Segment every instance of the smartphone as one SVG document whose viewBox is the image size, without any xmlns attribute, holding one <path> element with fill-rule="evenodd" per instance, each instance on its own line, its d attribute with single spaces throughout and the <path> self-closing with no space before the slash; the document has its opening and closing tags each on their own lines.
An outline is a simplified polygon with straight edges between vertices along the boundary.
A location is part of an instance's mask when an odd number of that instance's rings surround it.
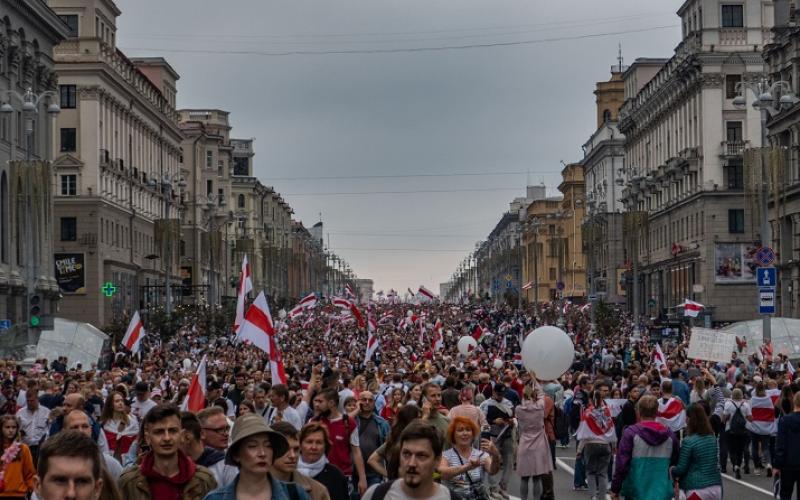
<svg viewBox="0 0 800 500">
<path fill-rule="evenodd" d="M 490 431 L 486 430 L 487 431 L 482 431 L 480 434 L 480 439 L 482 439 L 491 440 L 493 436 L 492 435 Z"/>
</svg>

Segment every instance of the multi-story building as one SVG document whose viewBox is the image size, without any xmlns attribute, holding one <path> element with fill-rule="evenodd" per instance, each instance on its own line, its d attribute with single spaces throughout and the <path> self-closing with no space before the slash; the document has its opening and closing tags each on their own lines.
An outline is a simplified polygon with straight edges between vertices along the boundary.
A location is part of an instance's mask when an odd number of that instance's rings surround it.
<svg viewBox="0 0 800 500">
<path fill-rule="evenodd" d="M 25 324 L 28 310 L 26 295 L 39 296 L 43 315 L 55 312 L 59 292 L 54 273 L 52 232 L 53 210 L 53 193 L 50 185 L 51 171 L 47 162 L 51 160 L 54 125 L 51 115 L 46 112 L 48 105 L 58 99 L 41 98 L 36 116 L 22 112 L 23 103 L 8 91 L 23 97 L 29 88 L 36 95 L 57 90 L 57 78 L 54 70 L 53 47 L 69 36 L 69 27 L 41 0 L 0 0 L 0 102 L 8 111 L 0 112 L 0 319 L 8 319 L 14 324 Z M 13 163 L 27 159 L 36 161 L 32 166 Z"/>
<path fill-rule="evenodd" d="M 586 180 L 586 205 L 588 217 L 584 224 L 583 234 L 587 257 L 587 267 L 590 291 L 604 300 L 613 303 L 625 302 L 624 292 L 618 285 L 625 267 L 625 257 L 623 241 L 623 216 L 622 191 L 625 180 L 624 161 L 624 137 L 618 130 L 618 114 L 624 98 L 623 67 L 621 57 L 619 64 L 612 67 L 610 80 L 598 83 L 595 91 L 597 112 L 597 129 L 583 146 L 584 156 L 582 163 Z"/>
<path fill-rule="evenodd" d="M 761 146 L 760 113 L 750 107 L 739 109 L 733 105 L 741 80 L 749 80 L 765 71 L 761 51 L 771 38 L 772 2 L 733 2 L 714 0 L 687 0 L 678 11 L 682 27 L 682 40 L 668 61 L 637 60 L 624 74 L 625 102 L 620 112 L 619 131 L 625 135 L 625 161 L 628 183 L 621 198 L 630 212 L 626 222 L 626 241 L 638 275 L 630 277 L 632 309 L 641 315 L 656 316 L 667 314 L 687 297 L 702 302 L 714 321 L 737 321 L 755 316 L 755 298 L 753 253 L 760 237 L 744 200 L 742 156 L 744 148 Z"/>
<path fill-rule="evenodd" d="M 231 267 L 227 234 L 232 227 L 229 223 L 232 219 L 227 207 L 230 196 L 230 175 L 232 167 L 232 148 L 229 137 L 231 128 L 228 112 L 215 109 L 180 109 L 180 127 L 184 137 L 181 148 L 181 171 L 187 185 L 183 196 L 182 233 L 180 248 L 182 291 L 182 300 L 194 303 L 219 304 L 226 293 L 229 280 L 228 271 Z"/>
<path fill-rule="evenodd" d="M 780 151 L 779 160 L 771 165 L 772 172 L 768 196 L 768 217 L 771 227 L 771 246 L 777 250 L 777 263 L 780 285 L 777 291 L 777 316 L 800 318 L 800 164 L 798 151 L 800 147 L 800 107 L 796 104 L 770 117 L 767 123 L 770 145 Z M 790 92 L 796 97 L 800 96 L 800 65 L 796 64 L 800 53 L 800 19 L 795 8 L 796 4 L 787 0 L 777 0 L 775 6 L 774 40 L 764 49 L 764 58 L 767 63 L 770 83 L 781 81 L 788 83 Z M 745 93 L 748 104 L 754 97 Z M 758 173 L 751 178 L 762 180 Z M 761 188 L 754 184 L 750 188 Z"/>
<path fill-rule="evenodd" d="M 179 163 L 182 136 L 175 107 L 177 73 L 161 58 L 129 59 L 116 46 L 116 19 L 121 13 L 112 0 L 50 0 L 50 6 L 71 27 L 70 37 L 54 49 L 62 111 L 57 120 L 55 174 L 55 198 L 56 216 L 53 221 L 55 261 L 70 260 L 80 264 L 81 271 L 74 279 L 62 280 L 60 315 L 102 326 L 109 324 L 114 317 L 148 305 L 166 305 L 169 294 L 165 281 L 179 291 L 179 206 L 182 181 Z"/>
<path fill-rule="evenodd" d="M 300 221 L 292 221 L 292 232 L 290 236 L 289 291 L 288 296 L 292 299 L 299 299 L 309 293 L 323 291 L 323 286 L 325 257 L 322 245 Z"/>
</svg>

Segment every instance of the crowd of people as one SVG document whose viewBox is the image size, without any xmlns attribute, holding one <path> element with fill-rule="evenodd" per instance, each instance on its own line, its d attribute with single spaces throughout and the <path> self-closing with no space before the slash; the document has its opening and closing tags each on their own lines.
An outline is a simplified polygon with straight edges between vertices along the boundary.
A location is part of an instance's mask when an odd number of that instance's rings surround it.
<svg viewBox="0 0 800 500">
<path fill-rule="evenodd" d="M 593 332 L 587 311 L 550 303 L 520 310 L 478 304 L 401 304 L 382 301 L 364 313 L 375 320 L 379 348 L 366 360 L 367 330 L 358 327 L 357 319 L 331 304 L 319 304 L 300 315 L 276 315 L 275 325 L 287 381 L 274 381 L 265 352 L 227 337 L 210 337 L 190 321 L 170 337 L 148 342 L 149 349 L 135 357 L 119 351 L 108 369 L 70 365 L 69 359 L 41 360 L 31 367 L 0 360 L 0 498 L 78 499 L 402 499 L 409 498 L 498 500 L 513 495 L 525 499 L 553 499 L 557 448 L 575 450 L 574 498 L 687 499 L 723 499 L 723 473 L 738 479 L 750 474 L 774 477 L 778 498 L 789 499 L 800 476 L 800 390 L 787 357 L 764 348 L 753 352 L 733 352 L 728 363 L 688 359 L 686 354 L 691 333 L 689 327 L 665 342 L 651 342 L 647 334 L 634 335 L 634 323 L 619 310 L 620 325 L 612 332 Z M 575 361 L 558 380 L 542 380 L 521 365 L 520 345 L 538 325 L 561 323 L 575 345 Z M 204 355 L 206 385 L 202 409 L 187 411 L 191 381 Z M 478 346 L 464 355 L 456 346 L 462 336 L 473 336 Z"/>
</svg>

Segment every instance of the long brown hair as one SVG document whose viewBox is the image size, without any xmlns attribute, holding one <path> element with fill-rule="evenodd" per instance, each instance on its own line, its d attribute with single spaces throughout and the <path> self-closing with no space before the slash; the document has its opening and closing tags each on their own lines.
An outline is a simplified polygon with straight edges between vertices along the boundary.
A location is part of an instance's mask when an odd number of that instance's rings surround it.
<svg viewBox="0 0 800 500">
<path fill-rule="evenodd" d="M 108 395 L 105 401 L 103 409 L 100 418 L 100 423 L 104 425 L 107 422 L 113 421 L 115 419 L 114 402 L 115 396 L 118 395 L 125 401 L 125 396 L 122 392 L 116 391 L 111 391 Z M 129 421 L 128 413 L 122 412 L 121 422 L 126 426 L 128 425 Z"/>
<path fill-rule="evenodd" d="M 689 406 L 687 410 L 687 431 L 688 435 L 713 435 L 714 433 L 705 410 L 702 405 L 696 403 Z"/>
<path fill-rule="evenodd" d="M 19 419 L 14 415 L 7 414 L 0 416 L 0 450 L 6 449 L 5 448 L 12 443 L 10 442 L 6 442 L 6 439 L 2 432 L 2 428 L 7 421 L 13 421 L 17 427 L 17 432 L 15 436 L 11 441 L 19 440 L 20 436 L 21 425 Z"/>
</svg>

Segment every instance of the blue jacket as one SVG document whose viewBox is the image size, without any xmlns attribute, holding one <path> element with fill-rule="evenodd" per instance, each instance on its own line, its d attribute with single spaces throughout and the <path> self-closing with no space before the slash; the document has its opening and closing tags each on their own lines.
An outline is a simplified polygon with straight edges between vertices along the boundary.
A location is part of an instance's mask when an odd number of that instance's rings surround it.
<svg viewBox="0 0 800 500">
<path fill-rule="evenodd" d="M 782 417 L 778 421 L 778 427 L 777 436 L 775 442 L 775 453 L 773 459 L 773 464 L 776 469 L 796 470 L 800 469 L 800 413 L 795 412 Z"/>
<path fill-rule="evenodd" d="M 236 488 L 239 478 L 238 473 L 235 480 L 228 485 L 214 490 L 210 492 L 205 496 L 204 500 L 236 500 Z M 272 487 L 272 500 L 291 500 L 289 493 L 287 484 L 280 481 L 269 475 L 270 480 Z M 304 488 L 295 486 L 293 483 L 291 487 L 295 488 L 298 500 L 311 500 L 308 494 Z"/>
</svg>

